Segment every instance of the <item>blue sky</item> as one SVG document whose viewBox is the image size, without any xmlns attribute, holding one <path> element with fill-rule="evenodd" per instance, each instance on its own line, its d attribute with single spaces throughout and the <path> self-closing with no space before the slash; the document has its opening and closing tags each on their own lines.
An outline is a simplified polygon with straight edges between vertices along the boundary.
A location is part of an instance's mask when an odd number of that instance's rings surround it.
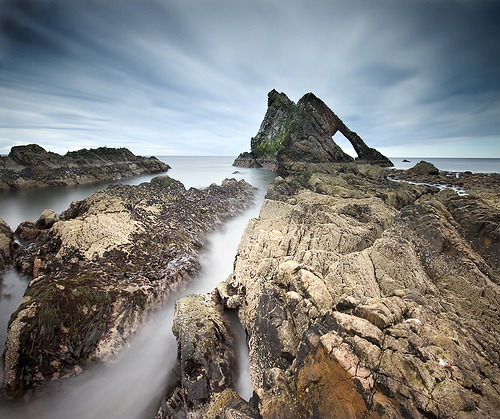
<svg viewBox="0 0 500 419">
<path fill-rule="evenodd" d="M 0 0 L 0 153 L 7 154 L 12 146 L 36 142 L 48 150 L 61 153 L 85 147 L 127 147 L 139 155 L 235 155 L 249 149 L 250 138 L 256 134 L 266 110 L 268 91 L 274 88 L 296 101 L 308 91 L 318 96 L 371 146 L 390 156 L 453 157 L 500 157 L 500 2 L 491 0 L 255 0 Z"/>
</svg>

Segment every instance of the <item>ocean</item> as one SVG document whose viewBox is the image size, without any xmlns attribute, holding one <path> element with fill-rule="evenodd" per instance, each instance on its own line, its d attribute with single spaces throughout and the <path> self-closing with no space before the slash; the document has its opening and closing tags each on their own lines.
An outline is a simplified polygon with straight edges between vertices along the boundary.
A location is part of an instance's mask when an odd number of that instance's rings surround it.
<svg viewBox="0 0 500 419">
<path fill-rule="evenodd" d="M 395 168 L 400 169 L 409 169 L 422 160 L 433 164 L 441 171 L 459 172 L 470 171 L 476 173 L 500 173 L 500 158 L 436 158 L 414 157 L 389 157 L 393 163 Z M 403 161 L 408 159 L 408 162 Z"/>
</svg>

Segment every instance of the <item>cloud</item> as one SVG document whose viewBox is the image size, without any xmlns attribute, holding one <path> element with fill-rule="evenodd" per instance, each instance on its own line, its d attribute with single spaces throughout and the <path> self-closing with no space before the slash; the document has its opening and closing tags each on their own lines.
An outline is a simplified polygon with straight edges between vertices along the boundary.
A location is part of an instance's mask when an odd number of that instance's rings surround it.
<svg viewBox="0 0 500 419">
<path fill-rule="evenodd" d="M 0 0 L 0 20 L 3 34 L 0 74 L 0 152 L 6 153 L 14 143 L 40 140 L 62 152 L 75 144 L 119 146 L 128 144 L 133 151 L 145 154 L 234 154 L 249 148 L 249 140 L 257 131 L 265 111 L 268 91 L 274 88 L 287 93 L 294 101 L 310 90 L 320 97 L 354 130 L 374 147 L 398 147 L 448 138 L 490 138 L 499 134 L 500 60 L 497 44 L 500 33 L 497 23 L 500 9 L 492 0 L 475 2 L 447 0 L 325 1 L 290 0 L 285 7 L 281 1 L 163 0 L 10 1 Z"/>
</svg>

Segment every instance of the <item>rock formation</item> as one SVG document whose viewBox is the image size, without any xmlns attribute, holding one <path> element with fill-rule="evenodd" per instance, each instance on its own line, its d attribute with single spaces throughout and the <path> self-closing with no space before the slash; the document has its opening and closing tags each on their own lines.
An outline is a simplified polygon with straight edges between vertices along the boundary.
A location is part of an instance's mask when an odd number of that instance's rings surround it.
<svg viewBox="0 0 500 419">
<path fill-rule="evenodd" d="M 251 152 L 241 154 L 234 163 L 235 166 L 252 167 L 262 167 L 280 172 L 282 163 L 297 162 L 323 163 L 328 162 L 349 162 L 355 160 L 348 155 L 333 141 L 332 137 L 339 130 L 351 143 L 358 156 L 356 161 L 360 163 L 370 163 L 385 166 L 393 166 L 392 162 L 376 150 L 367 146 L 359 136 L 348 128 L 336 114 L 329 109 L 327 105 L 311 93 L 304 95 L 297 104 L 292 101 L 283 93 L 272 90 L 268 95 L 268 108 L 257 135 L 251 139 Z"/>
<path fill-rule="evenodd" d="M 54 380 L 79 373 L 90 362 L 107 360 L 113 357 L 153 310 L 165 302 L 171 291 L 184 284 L 200 269 L 198 254 L 207 232 L 248 205 L 254 190 L 246 181 L 225 180 L 220 187 L 214 184 L 202 190 L 192 188 L 186 191 L 182 183 L 162 175 L 138 186 L 116 185 L 95 193 L 83 201 L 75 202 L 58 218 L 52 211 L 44 211 L 36 223 L 24 223 L 18 231 L 24 235 L 24 245 L 16 254 L 16 265 L 33 276 L 19 308 L 11 317 L 5 354 L 4 390 L 11 396 L 23 394 L 27 390 L 47 380 Z"/>
<path fill-rule="evenodd" d="M 36 144 L 22 146 L 14 146 L 7 157 L 0 156 L 0 190 L 21 189 L 59 185 L 70 185 L 112 180 L 147 173 L 158 173 L 167 171 L 170 167 L 153 156 L 149 158 L 136 156 L 124 147 L 119 149 L 103 147 L 88 150 L 84 149 L 73 152 L 69 152 L 63 156 L 52 152 L 48 152 Z"/>
<path fill-rule="evenodd" d="M 14 238 L 13 233 L 7 223 L 0 217 L 0 270 L 4 268 L 8 264 L 11 262 L 12 255 L 13 251 L 13 240 Z"/>
<path fill-rule="evenodd" d="M 386 169 L 387 176 L 396 180 L 403 180 L 412 182 L 439 185 L 441 188 L 446 187 L 464 191 L 472 195 L 479 196 L 493 206 L 500 210 L 500 195 L 498 192 L 498 185 L 500 185 L 500 173 L 473 173 L 469 171 L 463 172 L 458 172 L 440 171 L 433 165 L 427 162 L 421 161 L 411 168 L 407 170 L 391 169 Z"/>
<path fill-rule="evenodd" d="M 387 180 L 383 169 L 364 166 L 319 163 L 295 165 L 296 172 L 286 178 L 278 177 L 270 187 L 258 219 L 250 220 L 238 250 L 233 274 L 217 287 L 217 295 L 226 310 L 236 310 L 248 338 L 250 374 L 254 395 L 249 404 L 240 402 L 240 412 L 223 394 L 235 394 L 231 389 L 214 389 L 206 397 L 209 412 L 216 411 L 219 417 L 253 417 L 254 408 L 262 418 L 326 418 L 333 417 L 496 418 L 500 410 L 500 274 L 500 211 L 479 196 L 460 196 L 452 190 Z M 187 397 L 182 417 L 201 418 L 208 411 Z M 186 386 L 181 382 L 173 394 L 186 394 Z M 182 317 L 186 318 L 194 309 L 184 304 Z M 178 339 L 181 354 L 186 343 Z M 222 334 L 217 341 L 229 338 Z"/>
</svg>

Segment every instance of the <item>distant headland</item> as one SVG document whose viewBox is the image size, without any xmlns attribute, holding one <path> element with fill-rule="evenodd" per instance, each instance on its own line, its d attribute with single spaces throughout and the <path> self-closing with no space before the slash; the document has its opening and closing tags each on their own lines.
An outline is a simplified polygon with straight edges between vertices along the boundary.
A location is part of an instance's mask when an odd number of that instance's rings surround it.
<svg viewBox="0 0 500 419">
<path fill-rule="evenodd" d="M 94 149 L 85 149 L 69 152 L 63 155 L 47 151 L 37 144 L 12 147 L 8 156 L 0 156 L 0 190 L 13 190 L 40 187 L 82 184 L 113 180 L 148 173 L 156 173 L 165 172 L 171 167 L 154 157 L 147 157 L 137 156 L 125 148 L 115 148 L 101 147 Z"/>
</svg>

